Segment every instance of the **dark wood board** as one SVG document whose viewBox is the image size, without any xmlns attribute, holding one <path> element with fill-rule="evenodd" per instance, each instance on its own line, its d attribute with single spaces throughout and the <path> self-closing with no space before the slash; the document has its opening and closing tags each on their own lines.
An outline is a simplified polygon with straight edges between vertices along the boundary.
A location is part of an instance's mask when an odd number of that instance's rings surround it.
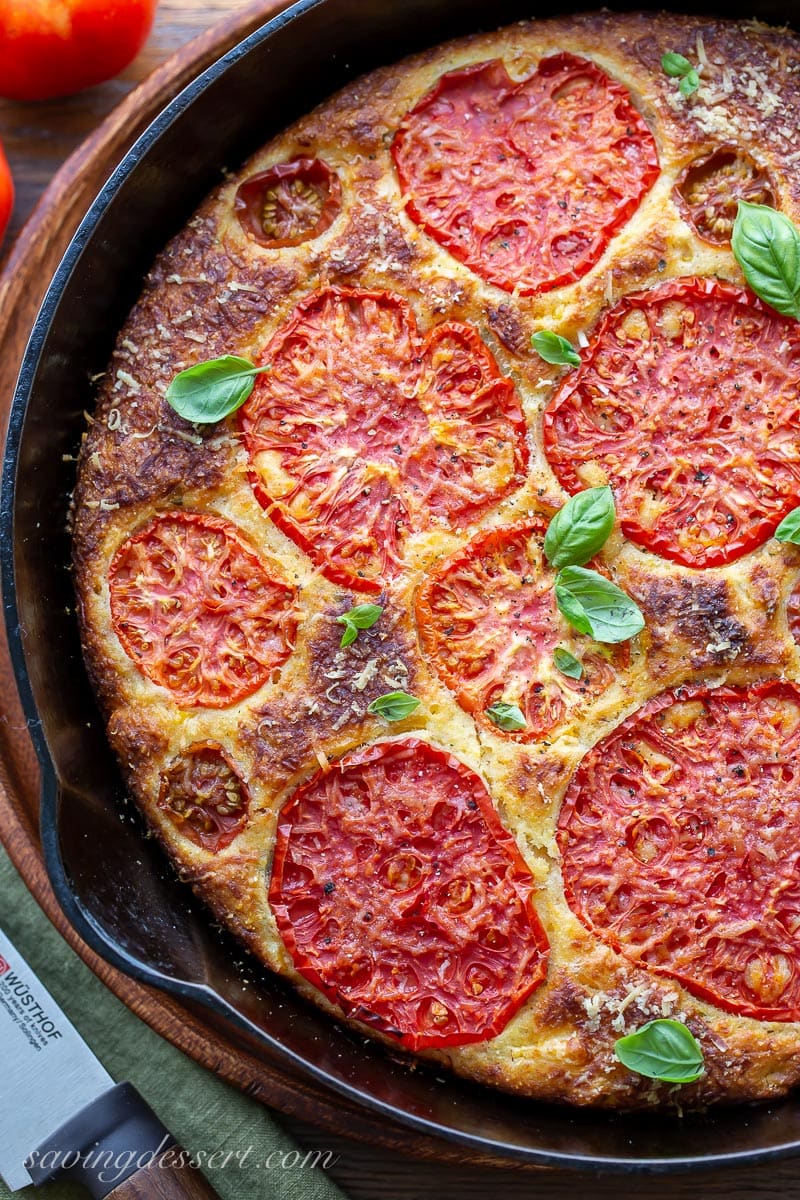
<svg viewBox="0 0 800 1200">
<path fill-rule="evenodd" d="M 532 1196 L 562 1200 L 577 1194 L 584 1200 L 647 1196 L 655 1200 L 726 1197 L 730 1200 L 787 1200 L 800 1196 L 800 1163 L 789 1161 L 764 1167 L 649 1179 L 579 1176 L 565 1171 L 470 1163 L 463 1151 L 380 1121 L 315 1085 L 253 1055 L 215 1028 L 210 1016 L 134 982 L 106 965 L 79 940 L 62 916 L 45 876 L 38 840 L 38 773 L 0 630 L 0 836 L 40 905 L 82 958 L 132 1010 L 193 1058 L 283 1113 L 294 1135 L 307 1147 L 332 1149 L 340 1158 L 330 1172 L 356 1200 L 475 1200 L 499 1193 L 510 1199 Z M 91 200 L 132 141 L 171 96 L 220 53 L 286 5 L 286 0 L 237 3 L 233 0 L 162 0 L 153 34 L 144 52 L 119 79 L 63 101 L 23 105 L 0 100 L 0 131 L 14 174 L 18 197 L 9 238 L 0 252 L 5 269 L 0 279 L 0 426 L 4 427 L 17 370 L 37 307 L 65 246 Z"/>
</svg>

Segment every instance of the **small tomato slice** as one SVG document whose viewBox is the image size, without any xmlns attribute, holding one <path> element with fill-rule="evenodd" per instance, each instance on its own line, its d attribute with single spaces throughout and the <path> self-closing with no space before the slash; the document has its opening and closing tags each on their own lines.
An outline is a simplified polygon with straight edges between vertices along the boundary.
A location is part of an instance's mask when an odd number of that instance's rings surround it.
<svg viewBox="0 0 800 1200">
<path fill-rule="evenodd" d="M 5 0 L 0 6 L 0 95 L 22 101 L 39 100 L 68 95 L 114 77 L 128 65 L 138 53 L 150 32 L 158 0 Z"/>
<path fill-rule="evenodd" d="M 269 897 L 281 935 L 299 971 L 347 1014 L 393 1037 L 410 1050 L 483 1041 L 499 1033 L 545 975 L 549 943 L 530 899 L 535 884 L 514 842 L 499 821 L 483 781 L 455 757 L 419 739 L 407 738 L 374 744 L 346 757 L 302 786 L 281 811 Z"/>
<path fill-rule="evenodd" d="M 714 245 L 729 245 L 740 200 L 759 205 L 773 206 L 775 199 L 774 189 L 766 170 L 758 165 L 744 150 L 725 145 L 689 164 L 682 174 L 675 188 L 676 197 L 688 220 L 700 237 Z"/>
<path fill-rule="evenodd" d="M 800 689 L 793 683 L 772 681 L 747 688 L 694 688 L 665 693 L 651 701 L 586 754 L 567 790 L 558 830 L 567 900 L 581 921 L 604 941 L 641 966 L 681 981 L 691 992 L 728 1011 L 765 1020 L 800 1021 L 800 853 Z"/>
<path fill-rule="evenodd" d="M 341 186 L 337 175 L 321 160 L 302 158 L 279 163 L 245 180 L 237 190 L 234 207 L 243 230 L 257 242 L 269 248 L 293 247 L 318 236 L 330 226 L 341 209 Z"/>
<path fill-rule="evenodd" d="M 235 526 L 218 516 L 185 511 L 160 513 L 147 527 L 124 542 L 116 552 L 109 573 L 112 623 L 126 652 L 146 677 L 169 690 L 178 704 L 222 708 L 238 702 L 261 687 L 290 655 L 296 626 L 293 589 L 271 577 L 264 562 L 245 541 Z"/>
<path fill-rule="evenodd" d="M 491 284 L 526 295 L 544 292 L 583 277 L 600 258 L 612 237 L 635 210 L 659 174 L 655 141 L 625 88 L 587 60 L 564 52 L 543 59 L 533 74 L 518 83 L 510 78 L 502 61 L 494 60 L 446 73 L 404 118 L 391 147 L 409 215 L 448 251 Z"/>
<path fill-rule="evenodd" d="M 666 558 L 696 568 L 731 562 L 769 538 L 785 515 L 800 502 L 800 324 L 775 312 L 743 289 L 712 279 L 684 278 L 624 298 L 605 314 L 593 335 L 580 367 L 567 376 L 544 414 L 545 455 L 564 487 L 573 494 L 602 475 L 612 487 L 623 532 L 632 540 Z M 592 472 L 582 484 L 581 470 Z"/>
<path fill-rule="evenodd" d="M 166 813 L 178 832 L 205 850 L 215 853 L 227 847 L 243 828 L 246 822 L 249 802 L 248 789 L 221 746 L 214 742 L 208 741 L 192 745 L 182 754 L 173 760 L 161 776 L 158 807 Z"/>
<path fill-rule="evenodd" d="M 604 649 L 572 633 L 556 607 L 554 591 L 555 573 L 544 558 L 542 548 L 547 522 L 541 519 L 521 525 L 494 528 L 475 537 L 463 550 L 438 564 L 418 590 L 415 603 L 418 629 L 422 645 L 441 678 L 455 694 L 461 706 L 495 734 L 519 741 L 536 741 L 583 710 L 612 684 L 618 671 L 628 667 L 630 652 L 627 643 Z M 498 701 L 516 704 L 527 721 L 524 729 L 503 732 L 487 716 L 487 710 Z M 569 678 L 555 668 L 552 652 L 561 644 L 579 657 L 583 670 L 580 680 Z"/>
<path fill-rule="evenodd" d="M 255 493 L 276 523 L 308 554 L 326 576 L 340 584 L 375 591 L 401 567 L 406 534 L 440 524 L 461 528 L 473 522 L 524 480 L 528 457 L 524 417 L 512 383 L 501 374 L 490 352 L 474 329 L 454 321 L 437 327 L 422 339 L 407 303 L 392 293 L 330 288 L 302 300 L 259 359 L 272 369 L 259 377 L 240 417 Z"/>
</svg>

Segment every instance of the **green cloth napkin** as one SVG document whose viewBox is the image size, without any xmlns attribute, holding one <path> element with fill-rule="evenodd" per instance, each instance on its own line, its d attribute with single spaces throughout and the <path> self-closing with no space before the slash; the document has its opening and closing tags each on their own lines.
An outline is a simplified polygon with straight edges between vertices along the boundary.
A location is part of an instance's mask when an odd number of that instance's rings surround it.
<svg viewBox="0 0 800 1200">
<path fill-rule="evenodd" d="M 204 1172 L 222 1200 L 345 1200 L 343 1193 L 323 1169 L 311 1165 L 295 1166 L 307 1155 L 275 1122 L 267 1110 L 185 1056 L 128 1010 L 89 970 L 56 931 L 27 890 L 4 851 L 0 847 L 0 926 L 83 1036 L 91 1031 L 91 1048 L 116 1081 L 131 1080 L 170 1131 L 187 1150 L 208 1155 L 217 1150 L 233 1152 L 227 1166 Z M 56 1180 L 38 1189 L 25 1188 L 13 1195 L 30 1200 L 85 1200 L 89 1194 L 75 1184 Z M 321 1130 L 315 1152 L 330 1149 Z M 0 1179 L 0 1200 L 12 1196 Z"/>
</svg>

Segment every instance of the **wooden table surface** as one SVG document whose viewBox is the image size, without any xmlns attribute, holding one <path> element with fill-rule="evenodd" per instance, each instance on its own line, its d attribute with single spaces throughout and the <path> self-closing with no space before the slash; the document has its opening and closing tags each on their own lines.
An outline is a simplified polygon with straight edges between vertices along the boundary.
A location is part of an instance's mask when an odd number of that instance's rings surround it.
<svg viewBox="0 0 800 1200">
<path fill-rule="evenodd" d="M 757 1168 L 655 1178 L 595 1177 L 547 1169 L 455 1167 L 413 1159 L 413 1135 L 409 1132 L 409 1155 L 402 1156 L 323 1133 L 306 1124 L 283 1117 L 283 1122 L 305 1147 L 332 1149 L 341 1157 L 331 1173 L 355 1200 L 485 1200 L 498 1194 L 509 1200 L 535 1196 L 544 1200 L 566 1200 L 577 1195 L 582 1200 L 625 1200 L 646 1195 L 649 1200 L 693 1200 L 700 1196 L 736 1200 L 800 1200 L 800 1158 Z M 12 243 L 56 169 L 131 88 L 176 49 L 229 11 L 244 6 L 236 0 L 162 0 L 151 39 L 135 63 L 115 80 L 65 100 L 26 105 L 0 100 L 0 134 L 14 175 L 17 197 L 9 235 L 0 250 L 1 267 Z"/>
</svg>

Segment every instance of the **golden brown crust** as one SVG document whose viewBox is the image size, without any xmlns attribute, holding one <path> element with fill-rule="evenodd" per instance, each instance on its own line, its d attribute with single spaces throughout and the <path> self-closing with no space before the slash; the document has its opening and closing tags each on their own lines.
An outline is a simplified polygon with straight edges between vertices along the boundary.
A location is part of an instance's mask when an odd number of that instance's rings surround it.
<svg viewBox="0 0 800 1200">
<path fill-rule="evenodd" d="M 521 396 L 531 433 L 532 461 L 529 482 L 482 521 L 485 526 L 553 512 L 565 498 L 541 452 L 540 416 L 560 375 L 530 350 L 530 331 L 544 325 L 576 339 L 616 297 L 672 277 L 698 273 L 743 282 L 730 250 L 703 242 L 685 221 L 672 189 L 689 163 L 723 145 L 738 145 L 766 169 L 783 212 L 800 219 L 800 78 L 797 41 L 788 31 L 667 14 L 594 14 L 525 24 L 447 44 L 357 81 L 268 144 L 235 176 L 222 183 L 159 257 L 117 343 L 82 449 L 75 500 L 75 571 L 86 660 L 107 715 L 110 739 L 146 818 L 185 878 L 254 953 L 329 1010 L 332 1006 L 297 975 L 279 936 L 266 896 L 277 813 L 295 787 L 326 762 L 385 733 L 385 725 L 365 711 L 372 698 L 391 690 L 412 691 L 423 703 L 416 714 L 390 731 L 417 730 L 482 773 L 540 888 L 535 902 L 552 947 L 548 978 L 498 1036 L 488 1042 L 428 1054 L 468 1077 L 540 1098 L 613 1107 L 691 1106 L 779 1095 L 799 1080 L 798 1027 L 733 1016 L 626 962 L 584 929 L 565 903 L 554 834 L 559 806 L 573 769 L 585 751 L 657 691 L 691 680 L 740 683 L 763 677 L 800 677 L 800 658 L 786 623 L 786 598 L 800 572 L 797 550 L 771 542 L 729 566 L 698 572 L 669 564 L 613 536 L 601 555 L 609 574 L 640 603 L 648 625 L 615 683 L 550 740 L 522 747 L 472 722 L 422 656 L 411 617 L 414 590 L 427 568 L 466 540 L 441 531 L 418 536 L 411 545 L 408 570 L 385 594 L 386 617 L 343 653 L 336 616 L 365 598 L 328 582 L 270 521 L 253 497 L 235 420 L 200 428 L 182 421 L 164 401 L 165 390 L 177 370 L 223 353 L 255 357 L 302 296 L 325 284 L 387 289 L 407 297 L 423 334 L 444 316 L 476 325 Z M 401 119 L 445 70 L 500 56 L 518 79 L 555 49 L 589 57 L 626 86 L 657 139 L 661 176 L 595 267 L 580 282 L 523 299 L 485 283 L 442 250 L 408 219 L 388 150 Z M 229 710 L 183 710 L 139 673 L 113 633 L 107 573 L 116 548 L 158 511 L 180 505 L 231 519 L 297 591 L 301 618 L 296 649 L 278 677 Z M 232 213 L 239 180 L 288 157 L 321 157 L 342 179 L 342 212 L 321 236 L 294 247 L 271 251 L 247 238 Z M 179 835 L 156 803 L 161 771 L 188 746 L 210 739 L 220 743 L 251 792 L 250 812 L 243 832 L 215 855 Z M 707 1071 L 699 1083 L 680 1088 L 643 1079 L 624 1069 L 612 1054 L 615 1039 L 655 1016 L 680 1016 L 703 1042 Z M 666 50 L 681 52 L 702 66 L 700 91 L 687 102 L 659 66 Z"/>
</svg>

